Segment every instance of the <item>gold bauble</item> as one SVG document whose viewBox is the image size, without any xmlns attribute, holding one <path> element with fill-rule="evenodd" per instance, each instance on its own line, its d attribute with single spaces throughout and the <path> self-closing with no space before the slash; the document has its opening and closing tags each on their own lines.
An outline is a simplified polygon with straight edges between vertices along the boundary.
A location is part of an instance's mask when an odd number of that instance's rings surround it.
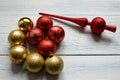
<svg viewBox="0 0 120 80">
<path fill-rule="evenodd" d="M 27 17 L 25 17 L 21 18 L 18 22 L 18 25 L 19 29 L 25 32 L 31 29 L 32 27 L 33 29 L 33 23 L 31 19 Z"/>
<path fill-rule="evenodd" d="M 15 45 L 17 46 L 14 46 L 10 49 L 9 54 L 10 59 L 13 63 L 18 64 L 23 63 L 27 56 L 28 55 L 27 50 L 26 48 L 20 45 Z"/>
<path fill-rule="evenodd" d="M 44 60 L 42 56 L 40 54 L 36 53 L 32 53 L 28 55 L 25 61 L 25 67 L 28 71 L 33 72 L 39 72 L 42 68 L 44 64 Z"/>
<path fill-rule="evenodd" d="M 53 55 L 53 56 L 48 57 L 45 61 L 45 68 L 48 73 L 52 75 L 56 75 L 60 73 L 62 70 L 64 66 L 64 63 L 61 57 Z"/>
<path fill-rule="evenodd" d="M 25 39 L 25 34 L 20 30 L 16 29 L 16 30 L 11 31 L 8 36 L 8 40 L 11 45 L 18 45 L 24 43 Z"/>
</svg>

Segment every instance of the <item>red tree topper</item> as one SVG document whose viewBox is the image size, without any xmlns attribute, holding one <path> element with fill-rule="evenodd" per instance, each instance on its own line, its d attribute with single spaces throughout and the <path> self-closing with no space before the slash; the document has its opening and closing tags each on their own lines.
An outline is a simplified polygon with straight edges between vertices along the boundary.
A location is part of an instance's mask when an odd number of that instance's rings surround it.
<svg viewBox="0 0 120 80">
<path fill-rule="evenodd" d="M 100 17 L 98 17 L 94 18 L 91 22 L 88 22 L 87 18 L 73 18 L 67 17 L 56 15 L 39 12 L 41 13 L 38 14 L 45 15 L 57 18 L 69 21 L 77 24 L 81 26 L 82 27 L 86 27 L 84 26 L 90 25 L 91 29 L 91 31 L 95 34 L 101 34 L 105 29 L 109 31 L 114 32 L 116 31 L 116 26 L 112 25 L 106 25 L 106 23 L 104 19 Z"/>
</svg>

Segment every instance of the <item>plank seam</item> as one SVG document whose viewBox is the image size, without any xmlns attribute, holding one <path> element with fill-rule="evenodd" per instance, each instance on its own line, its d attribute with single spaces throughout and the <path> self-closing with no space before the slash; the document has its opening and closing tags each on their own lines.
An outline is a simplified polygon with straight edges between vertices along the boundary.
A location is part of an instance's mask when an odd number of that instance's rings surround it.
<svg viewBox="0 0 120 80">
<path fill-rule="evenodd" d="M 120 56 L 120 54 L 57 54 L 55 55 L 62 56 Z M 8 54 L 0 54 L 0 56 L 8 56 Z"/>
</svg>

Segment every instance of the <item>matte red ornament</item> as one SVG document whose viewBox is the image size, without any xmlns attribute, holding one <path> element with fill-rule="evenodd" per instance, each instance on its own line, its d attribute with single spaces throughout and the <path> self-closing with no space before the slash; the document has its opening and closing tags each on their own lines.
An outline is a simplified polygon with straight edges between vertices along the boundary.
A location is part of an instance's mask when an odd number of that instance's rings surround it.
<svg viewBox="0 0 120 80">
<path fill-rule="evenodd" d="M 40 42 L 38 45 L 38 50 L 39 54 L 40 54 L 45 57 L 47 57 L 54 54 L 56 51 L 56 46 L 54 42 L 48 39 L 45 39 L 41 41 Z"/>
<path fill-rule="evenodd" d="M 92 22 L 88 22 L 87 18 L 73 18 L 67 17 L 56 15 L 39 12 L 41 13 L 38 14 L 45 15 L 57 18 L 69 21 L 77 24 L 81 26 L 82 27 L 86 27 L 84 26 L 90 25 L 91 29 L 91 31 L 95 34 L 101 34 L 105 29 L 109 31 L 114 32 L 116 31 L 116 26 L 112 25 L 106 25 L 106 23 L 104 19 L 100 17 L 97 17 L 92 20 Z"/>
<path fill-rule="evenodd" d="M 36 44 L 40 42 L 44 37 L 44 33 L 42 32 L 43 31 L 38 28 L 33 28 L 27 32 L 27 38 L 28 42 L 32 44 Z"/>
<path fill-rule="evenodd" d="M 48 38 L 52 40 L 52 41 L 56 43 L 60 43 L 64 38 L 65 34 L 65 32 L 63 28 L 59 26 L 53 26 L 53 27 L 49 29 L 47 34 Z"/>
<path fill-rule="evenodd" d="M 46 31 L 53 26 L 53 22 L 51 18 L 48 16 L 44 15 L 40 17 L 39 17 L 36 23 L 36 26 L 41 29 L 41 30 Z"/>
</svg>

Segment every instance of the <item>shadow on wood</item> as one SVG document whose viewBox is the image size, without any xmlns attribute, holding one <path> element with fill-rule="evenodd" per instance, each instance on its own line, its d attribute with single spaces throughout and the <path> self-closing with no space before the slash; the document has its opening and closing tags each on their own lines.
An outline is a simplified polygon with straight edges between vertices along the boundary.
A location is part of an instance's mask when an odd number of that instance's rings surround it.
<svg viewBox="0 0 120 80">
<path fill-rule="evenodd" d="M 37 49 L 37 45 L 33 45 L 27 42 L 26 45 L 27 45 L 28 53 L 33 53 L 38 52 Z"/>
<path fill-rule="evenodd" d="M 108 36 L 103 36 L 102 34 L 100 35 L 96 35 L 91 33 L 91 35 L 95 42 L 104 42 L 111 43 L 112 42 L 112 38 L 106 37 Z"/>
<path fill-rule="evenodd" d="M 45 76 L 46 80 L 58 80 L 59 76 L 59 74 L 57 75 L 51 75 L 46 72 L 45 71 Z"/>
<path fill-rule="evenodd" d="M 27 71 L 24 73 L 28 75 L 26 75 L 28 79 L 29 80 L 42 80 L 44 76 L 44 70 L 41 71 L 36 73 L 32 73 L 32 72 Z"/>
<path fill-rule="evenodd" d="M 16 74 L 22 71 L 23 69 L 23 64 L 20 64 L 18 65 L 11 62 L 11 69 L 14 74 Z"/>
</svg>

